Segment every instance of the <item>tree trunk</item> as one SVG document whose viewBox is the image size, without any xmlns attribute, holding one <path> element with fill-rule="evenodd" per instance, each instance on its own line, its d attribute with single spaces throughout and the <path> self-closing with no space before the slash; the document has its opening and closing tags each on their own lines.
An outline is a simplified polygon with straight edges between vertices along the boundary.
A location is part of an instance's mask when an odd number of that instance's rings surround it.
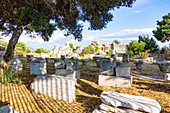
<svg viewBox="0 0 170 113">
<path fill-rule="evenodd" d="M 10 40 L 9 41 L 9 42 L 5 55 L 4 55 L 2 60 L 0 64 L 0 75 L 3 75 L 4 70 L 5 70 L 6 68 L 7 70 L 10 65 L 11 61 L 14 56 L 14 52 L 15 46 L 17 43 L 21 34 L 22 34 L 24 27 L 23 25 L 17 25 L 16 29 L 14 31 Z"/>
</svg>

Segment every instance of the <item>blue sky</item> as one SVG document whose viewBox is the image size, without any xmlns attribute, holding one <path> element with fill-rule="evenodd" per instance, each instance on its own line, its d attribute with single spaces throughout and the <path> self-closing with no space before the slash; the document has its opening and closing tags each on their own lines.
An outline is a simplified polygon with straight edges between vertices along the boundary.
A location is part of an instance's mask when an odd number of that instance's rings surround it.
<svg viewBox="0 0 170 113">
<path fill-rule="evenodd" d="M 99 40 L 102 43 L 110 43 L 114 40 L 116 39 L 122 43 L 120 44 L 127 44 L 132 40 L 138 40 L 138 36 L 141 35 L 146 34 L 150 36 L 151 37 L 153 37 L 152 31 L 156 29 L 157 25 L 156 21 L 158 20 L 162 20 L 162 16 L 166 14 L 170 13 L 170 0 L 136 0 L 136 1 L 132 6 L 132 8 L 130 8 L 122 7 L 113 11 L 111 11 L 114 17 L 112 22 L 108 23 L 107 28 L 104 29 L 100 31 L 101 30 L 93 31 L 87 30 L 89 25 L 88 23 L 84 23 L 83 37 L 83 41 L 79 42 L 72 37 L 64 37 L 64 31 L 55 31 L 51 38 L 49 42 L 45 42 L 39 37 L 32 39 L 24 35 L 24 32 L 18 41 L 23 42 L 26 44 L 27 47 L 35 48 L 33 49 L 40 48 L 44 48 L 48 50 L 51 50 L 57 43 L 61 48 L 61 46 L 65 46 L 65 42 L 69 42 L 74 44 L 74 46 L 87 46 L 91 44 L 91 41 Z M 167 46 L 170 44 L 170 41 L 165 43 L 160 43 L 162 42 L 158 41 L 157 42 L 160 47 Z M 4 37 L 4 41 L 8 41 L 11 37 Z"/>
</svg>

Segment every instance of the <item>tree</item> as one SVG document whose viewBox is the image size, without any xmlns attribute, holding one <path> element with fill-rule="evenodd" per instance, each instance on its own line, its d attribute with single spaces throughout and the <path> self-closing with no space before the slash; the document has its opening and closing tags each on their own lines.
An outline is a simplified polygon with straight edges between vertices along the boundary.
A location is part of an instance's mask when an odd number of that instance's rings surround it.
<svg viewBox="0 0 170 113">
<path fill-rule="evenodd" d="M 72 43 L 69 43 L 70 48 L 74 49 L 74 47 Z"/>
<path fill-rule="evenodd" d="M 130 45 L 127 45 L 127 50 L 126 51 L 129 55 L 130 56 L 137 55 L 142 52 L 145 52 L 144 48 L 146 44 L 146 43 L 141 41 L 139 42 L 136 40 L 132 41 L 128 44 Z"/>
<path fill-rule="evenodd" d="M 35 53 L 40 53 L 38 54 L 45 53 L 49 53 L 49 51 L 42 48 L 37 48 L 35 51 Z"/>
<path fill-rule="evenodd" d="M 162 42 L 169 41 L 170 39 L 170 13 L 166 14 L 168 15 L 163 16 L 163 20 L 162 21 L 158 21 L 157 19 L 157 25 L 158 25 L 157 29 L 153 31 L 154 36 L 157 40 Z"/>
<path fill-rule="evenodd" d="M 113 43 L 117 44 L 121 44 L 120 43 L 118 40 L 114 40 Z"/>
<path fill-rule="evenodd" d="M 82 52 L 82 54 L 94 54 L 95 53 L 95 49 L 92 45 L 88 45 L 90 46 L 84 48 Z"/>
<path fill-rule="evenodd" d="M 158 45 L 157 45 L 155 40 L 153 38 L 149 38 L 148 34 L 147 36 L 145 35 L 142 36 L 140 35 L 137 37 L 139 38 L 138 42 L 142 42 L 141 41 L 146 43 L 145 48 L 144 46 L 145 51 L 148 50 L 149 50 L 150 54 L 151 53 L 155 52 L 159 50 Z"/>
<path fill-rule="evenodd" d="M 79 41 L 82 40 L 82 35 L 81 33 L 83 29 L 83 25 L 79 22 L 83 22 L 88 21 L 90 24 L 89 30 L 101 30 L 106 27 L 107 23 L 111 21 L 113 17 L 110 11 L 111 10 L 113 10 L 122 6 L 131 7 L 135 0 L 88 0 L 88 2 L 83 0 L 7 0 L 9 1 L 4 0 L 0 0 L 0 29 L 3 33 L 5 35 L 12 34 L 12 36 L 10 40 L 5 54 L 2 61 L 1 62 L 1 70 L 8 67 L 14 55 L 14 49 L 17 42 L 24 30 L 29 34 L 34 33 L 41 36 L 44 41 L 48 41 L 54 31 L 58 29 L 67 31 L 65 35 L 65 36 L 72 35 Z M 36 37 L 32 35 L 30 35 L 34 38 Z"/>
</svg>

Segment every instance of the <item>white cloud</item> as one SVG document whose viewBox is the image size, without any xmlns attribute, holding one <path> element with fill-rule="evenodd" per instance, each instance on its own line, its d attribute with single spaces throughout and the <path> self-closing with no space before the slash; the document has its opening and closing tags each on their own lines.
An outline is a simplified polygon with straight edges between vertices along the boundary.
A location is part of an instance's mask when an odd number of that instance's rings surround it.
<svg viewBox="0 0 170 113">
<path fill-rule="evenodd" d="M 132 12 L 136 13 L 141 13 L 143 11 L 139 10 L 136 10 Z"/>
</svg>

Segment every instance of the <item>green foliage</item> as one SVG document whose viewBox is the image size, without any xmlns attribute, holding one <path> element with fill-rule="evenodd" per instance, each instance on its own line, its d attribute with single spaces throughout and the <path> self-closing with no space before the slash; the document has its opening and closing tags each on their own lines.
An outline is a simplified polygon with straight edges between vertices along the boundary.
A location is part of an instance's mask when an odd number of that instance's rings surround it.
<svg viewBox="0 0 170 113">
<path fill-rule="evenodd" d="M 95 50 L 95 53 L 97 53 L 99 49 L 99 47 L 98 46 L 94 46 Z"/>
<path fill-rule="evenodd" d="M 38 54 L 45 53 L 49 53 L 49 51 L 42 48 L 37 48 L 35 51 L 35 53 L 40 53 Z"/>
<path fill-rule="evenodd" d="M 70 48 L 74 49 L 74 47 L 72 43 L 69 43 Z"/>
<path fill-rule="evenodd" d="M 18 56 L 21 57 L 25 56 L 25 53 L 19 50 L 15 50 L 14 52 L 14 56 Z"/>
<path fill-rule="evenodd" d="M 6 2 L 6 0 L 0 0 L 0 6 L 2 6 L 0 12 L 0 21 L 1 19 L 0 29 L 4 32 L 2 33 L 8 34 L 15 30 L 15 26 L 22 25 L 24 26 L 24 31 L 25 29 L 27 34 L 28 33 L 34 32 L 38 35 L 42 35 L 40 36 L 46 41 L 48 41 L 52 34 L 54 30 L 58 29 L 67 31 L 65 35 L 65 36 L 72 35 L 76 38 L 75 39 L 81 40 L 82 36 L 81 31 L 82 33 L 83 28 L 82 24 L 80 22 L 84 21 L 83 22 L 87 21 L 91 24 L 90 25 L 89 29 L 94 30 L 101 30 L 106 27 L 107 23 L 111 21 L 112 21 L 113 16 L 110 10 L 114 10 L 115 8 L 119 8 L 123 6 L 127 7 L 131 7 L 135 0 L 117 0 L 113 2 L 112 0 L 89 0 L 88 2 L 83 0 L 56 0 L 58 1 L 50 0 L 29 0 L 31 1 L 25 0 L 20 0 L 10 1 Z M 7 26 L 5 25 L 8 24 Z"/>
<path fill-rule="evenodd" d="M 11 67 L 10 67 L 5 71 L 4 75 L 0 76 L 0 82 L 5 83 L 3 84 L 12 83 L 17 83 L 22 84 L 22 79 L 23 77 L 22 73 L 19 72 L 15 72 L 15 69 Z"/>
<path fill-rule="evenodd" d="M 8 44 L 7 42 L 3 42 L 2 41 L 1 46 L 7 48 Z"/>
<path fill-rule="evenodd" d="M 142 42 L 141 41 L 146 43 L 145 48 L 144 46 L 145 51 L 148 50 L 149 50 L 150 53 L 153 53 L 158 51 L 159 50 L 158 45 L 157 45 L 155 40 L 153 38 L 149 38 L 149 36 L 143 35 L 144 36 L 139 35 L 138 38 L 139 38 L 138 42 Z"/>
<path fill-rule="evenodd" d="M 82 54 L 94 54 L 95 53 L 95 49 L 92 45 L 88 45 L 90 46 L 84 48 L 82 52 Z"/>
<path fill-rule="evenodd" d="M 27 48 L 26 49 L 26 53 L 31 53 L 33 51 L 31 49 Z"/>
<path fill-rule="evenodd" d="M 128 46 L 127 44 L 127 48 L 126 52 L 130 55 L 128 56 L 138 55 L 140 53 L 145 51 L 144 46 L 145 48 L 146 43 L 141 41 L 142 42 L 139 42 L 135 40 L 133 42 L 132 40 L 129 44 Z"/>
<path fill-rule="evenodd" d="M 163 16 L 163 20 L 162 21 L 158 21 L 157 19 L 157 26 L 158 24 L 157 30 L 154 30 L 153 33 L 155 37 L 157 40 L 162 42 L 169 41 L 170 39 L 170 13 L 166 14 L 168 15 Z"/>
<path fill-rule="evenodd" d="M 25 52 L 26 52 L 26 47 L 24 43 L 22 42 L 18 42 L 15 47 L 15 50 L 19 50 Z"/>
<path fill-rule="evenodd" d="M 121 44 L 120 43 L 118 40 L 114 40 L 113 43 L 117 44 Z"/>
</svg>

